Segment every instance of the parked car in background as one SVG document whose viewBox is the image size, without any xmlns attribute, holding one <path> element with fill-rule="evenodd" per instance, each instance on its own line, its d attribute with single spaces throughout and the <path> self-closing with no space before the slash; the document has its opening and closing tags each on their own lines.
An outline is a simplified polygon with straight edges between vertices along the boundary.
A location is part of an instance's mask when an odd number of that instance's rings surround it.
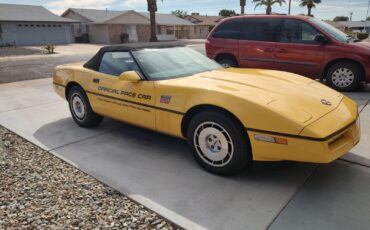
<svg viewBox="0 0 370 230">
<path fill-rule="evenodd" d="M 279 15 L 254 15 L 252 16 L 241 16 L 229 18 L 222 21 L 212 30 L 207 39 L 206 44 L 207 56 L 215 60 L 224 66 L 281 70 L 295 73 L 315 79 L 326 79 L 327 84 L 338 91 L 352 91 L 357 89 L 362 81 L 370 82 L 370 43 L 357 41 L 339 30 L 320 20 L 311 17 Z"/>
</svg>

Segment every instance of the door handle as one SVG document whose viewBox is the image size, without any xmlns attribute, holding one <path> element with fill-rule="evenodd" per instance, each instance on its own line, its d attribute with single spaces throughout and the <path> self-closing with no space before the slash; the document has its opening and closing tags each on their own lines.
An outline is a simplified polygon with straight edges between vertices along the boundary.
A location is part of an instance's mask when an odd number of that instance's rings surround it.
<svg viewBox="0 0 370 230">
<path fill-rule="evenodd" d="M 280 49 L 276 52 L 281 53 L 286 53 L 289 52 L 285 49 Z"/>
<path fill-rule="evenodd" d="M 100 79 L 94 78 L 93 79 L 93 83 L 100 83 Z"/>
</svg>

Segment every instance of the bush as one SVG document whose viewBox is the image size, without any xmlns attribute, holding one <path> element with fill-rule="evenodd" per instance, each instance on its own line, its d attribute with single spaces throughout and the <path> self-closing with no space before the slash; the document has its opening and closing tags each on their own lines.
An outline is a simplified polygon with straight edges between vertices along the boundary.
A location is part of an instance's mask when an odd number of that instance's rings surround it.
<svg viewBox="0 0 370 230">
<path fill-rule="evenodd" d="M 129 40 L 129 34 L 125 33 L 121 33 L 120 37 L 121 43 L 127 43 Z"/>
<path fill-rule="evenodd" d="M 358 33 L 357 36 L 358 39 L 361 40 L 367 39 L 369 36 L 369 34 L 367 33 Z"/>
<path fill-rule="evenodd" d="M 89 43 L 89 35 L 87 34 L 82 34 L 81 36 L 77 37 L 75 37 L 76 44 L 77 43 Z"/>
<path fill-rule="evenodd" d="M 54 54 L 55 46 L 54 44 L 48 44 L 44 46 L 44 48 L 48 54 Z"/>
</svg>

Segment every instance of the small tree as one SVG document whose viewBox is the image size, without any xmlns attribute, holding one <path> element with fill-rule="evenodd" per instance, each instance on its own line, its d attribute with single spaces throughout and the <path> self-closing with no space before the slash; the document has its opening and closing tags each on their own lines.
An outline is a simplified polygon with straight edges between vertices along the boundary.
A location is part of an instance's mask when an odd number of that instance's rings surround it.
<svg viewBox="0 0 370 230">
<path fill-rule="evenodd" d="M 366 18 L 366 21 L 370 21 L 370 16 Z"/>
<path fill-rule="evenodd" d="M 184 18 L 189 14 L 185 11 L 183 11 L 178 9 L 174 11 L 172 11 L 172 14 L 176 16 L 182 18 Z"/>
<path fill-rule="evenodd" d="M 219 15 L 224 17 L 228 17 L 235 16 L 236 14 L 234 10 L 222 9 L 221 11 L 220 9 Z"/>
<path fill-rule="evenodd" d="M 335 21 L 348 21 L 349 19 L 349 17 L 345 16 L 337 16 L 332 20 Z"/>
</svg>

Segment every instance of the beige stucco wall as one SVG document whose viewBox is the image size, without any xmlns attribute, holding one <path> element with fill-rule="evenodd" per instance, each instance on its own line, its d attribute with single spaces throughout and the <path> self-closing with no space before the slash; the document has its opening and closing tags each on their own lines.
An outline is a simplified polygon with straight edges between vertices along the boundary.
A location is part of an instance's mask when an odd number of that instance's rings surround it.
<svg viewBox="0 0 370 230">
<path fill-rule="evenodd" d="M 88 34 L 89 32 L 89 26 L 88 24 L 90 21 L 84 17 L 72 11 L 68 11 L 63 17 L 79 21 L 79 23 L 72 23 L 73 27 L 73 36 L 78 37 L 76 36 L 80 36 L 83 34 Z"/>
<path fill-rule="evenodd" d="M 89 33 L 90 43 L 105 44 L 109 43 L 108 31 L 108 27 L 107 25 L 91 24 L 89 26 Z"/>
<path fill-rule="evenodd" d="M 194 25 L 190 30 L 190 38 L 193 39 L 203 39 L 207 38 L 208 34 L 209 34 L 209 30 L 210 26 L 204 25 Z"/>
</svg>

